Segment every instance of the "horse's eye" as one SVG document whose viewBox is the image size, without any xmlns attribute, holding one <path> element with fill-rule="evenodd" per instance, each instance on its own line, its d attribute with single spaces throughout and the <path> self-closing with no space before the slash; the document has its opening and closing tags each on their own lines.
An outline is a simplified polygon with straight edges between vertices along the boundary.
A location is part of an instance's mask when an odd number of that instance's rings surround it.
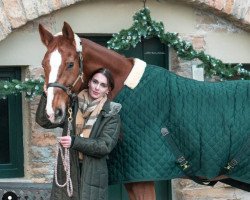
<svg viewBox="0 0 250 200">
<path fill-rule="evenodd" d="M 74 64 L 73 62 L 69 62 L 68 64 L 67 62 L 67 68 L 71 68 L 75 65 Z"/>
</svg>

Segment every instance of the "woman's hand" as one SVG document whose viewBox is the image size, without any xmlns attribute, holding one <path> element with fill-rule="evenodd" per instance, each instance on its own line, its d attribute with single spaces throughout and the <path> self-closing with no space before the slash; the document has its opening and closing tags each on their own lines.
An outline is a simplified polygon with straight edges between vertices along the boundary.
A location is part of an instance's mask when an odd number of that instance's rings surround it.
<svg viewBox="0 0 250 200">
<path fill-rule="evenodd" d="M 62 136 L 64 137 L 59 137 L 59 141 L 64 148 L 70 148 L 71 144 L 71 140 L 72 141 L 70 136 Z"/>
</svg>

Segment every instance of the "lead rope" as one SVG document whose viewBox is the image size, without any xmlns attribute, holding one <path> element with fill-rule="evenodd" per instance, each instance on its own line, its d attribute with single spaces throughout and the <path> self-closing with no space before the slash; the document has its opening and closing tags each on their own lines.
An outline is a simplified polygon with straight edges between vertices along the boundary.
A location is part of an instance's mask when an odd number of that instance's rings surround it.
<svg viewBox="0 0 250 200">
<path fill-rule="evenodd" d="M 56 155 L 58 156 L 56 156 L 54 173 L 55 177 L 55 182 L 58 187 L 62 188 L 66 186 L 68 196 L 71 197 L 73 196 L 73 188 L 72 181 L 70 175 L 70 157 L 69 148 L 64 148 L 64 153 L 61 145 L 59 141 L 57 142 Z M 64 184 L 59 184 L 58 182 L 57 171 L 57 167 L 58 157 L 60 153 L 62 161 L 63 162 L 64 170 L 66 173 L 66 180 Z M 70 107 L 69 106 L 68 111 L 69 114 L 68 121 L 67 136 L 69 136 L 72 129 L 72 108 Z"/>
</svg>

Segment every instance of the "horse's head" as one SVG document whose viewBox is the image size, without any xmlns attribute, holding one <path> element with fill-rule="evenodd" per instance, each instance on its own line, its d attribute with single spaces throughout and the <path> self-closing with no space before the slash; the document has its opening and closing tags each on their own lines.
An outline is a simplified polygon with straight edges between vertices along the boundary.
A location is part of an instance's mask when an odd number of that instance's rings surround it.
<svg viewBox="0 0 250 200">
<path fill-rule="evenodd" d="M 43 59 L 42 64 L 44 69 L 45 79 L 45 90 L 47 90 L 47 99 L 46 112 L 50 121 L 53 123 L 61 123 L 64 119 L 66 115 L 66 109 L 70 101 L 72 94 L 78 93 L 82 84 L 82 69 L 81 62 L 82 64 L 81 56 L 82 50 L 81 41 L 79 37 L 74 34 L 70 26 L 65 22 L 61 33 L 57 34 L 58 35 L 53 35 L 40 24 L 39 29 L 40 36 L 43 43 L 47 48 L 47 51 Z"/>
</svg>

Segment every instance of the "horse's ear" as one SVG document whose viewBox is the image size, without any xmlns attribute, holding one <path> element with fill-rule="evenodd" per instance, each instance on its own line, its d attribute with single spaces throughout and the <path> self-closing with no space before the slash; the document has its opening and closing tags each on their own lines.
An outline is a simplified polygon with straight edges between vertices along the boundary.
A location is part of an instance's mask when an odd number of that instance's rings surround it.
<svg viewBox="0 0 250 200">
<path fill-rule="evenodd" d="M 40 24 L 39 25 L 39 31 L 41 40 L 46 47 L 48 47 L 49 44 L 52 40 L 54 36 L 48 31 Z"/>
<path fill-rule="evenodd" d="M 68 39 L 73 42 L 74 40 L 74 33 L 70 26 L 67 22 L 64 22 L 64 25 L 62 30 L 63 36 L 67 38 Z"/>
</svg>

